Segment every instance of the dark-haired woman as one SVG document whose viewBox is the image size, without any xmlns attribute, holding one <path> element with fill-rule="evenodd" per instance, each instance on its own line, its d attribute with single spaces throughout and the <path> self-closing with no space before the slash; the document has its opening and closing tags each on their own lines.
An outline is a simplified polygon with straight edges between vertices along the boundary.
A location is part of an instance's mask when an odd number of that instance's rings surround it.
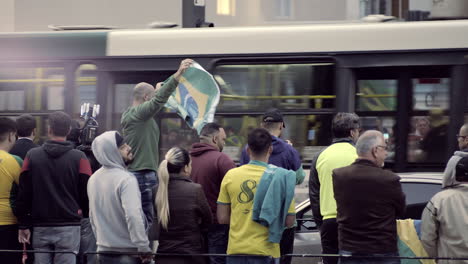
<svg viewBox="0 0 468 264">
<path fill-rule="evenodd" d="M 190 180 L 191 166 L 191 162 L 189 154 L 185 149 L 177 147 L 172 147 L 167 153 L 164 161 L 161 162 L 158 172 L 159 184 L 155 187 L 157 188 L 155 203 L 157 219 L 159 226 L 158 246 L 157 253 L 182 254 L 196 254 L 207 253 L 203 237 L 208 225 L 212 223 L 212 218 L 209 206 L 203 191 L 201 185 L 194 183 Z M 206 263 L 204 257 L 188 257 L 174 256 L 170 257 L 158 256 L 155 262 L 159 264 L 169 263 L 173 264 L 198 263 L 202 264 Z"/>
</svg>

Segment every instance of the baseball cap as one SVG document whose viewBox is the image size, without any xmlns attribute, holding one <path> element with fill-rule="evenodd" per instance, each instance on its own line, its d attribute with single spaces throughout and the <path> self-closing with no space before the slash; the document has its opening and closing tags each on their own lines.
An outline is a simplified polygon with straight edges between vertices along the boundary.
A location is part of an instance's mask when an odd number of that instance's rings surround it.
<svg viewBox="0 0 468 264">
<path fill-rule="evenodd" d="M 283 116 L 279 110 L 274 108 L 273 108 L 264 113 L 262 119 L 263 122 L 275 122 L 273 123 L 279 122 L 283 122 L 283 127 L 285 127 Z"/>
</svg>

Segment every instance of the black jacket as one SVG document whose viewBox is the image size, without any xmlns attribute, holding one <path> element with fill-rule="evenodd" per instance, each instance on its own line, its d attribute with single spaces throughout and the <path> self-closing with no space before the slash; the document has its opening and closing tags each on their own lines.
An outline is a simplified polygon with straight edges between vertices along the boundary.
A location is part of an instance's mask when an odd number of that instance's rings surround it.
<svg viewBox="0 0 468 264">
<path fill-rule="evenodd" d="M 170 216 L 168 226 L 168 231 L 160 226 L 159 243 L 157 253 L 164 253 L 193 254 L 203 253 L 207 253 L 202 233 L 207 230 L 208 226 L 212 223 L 212 218 L 211 211 L 201 185 L 194 183 L 188 178 L 175 174 L 171 174 L 168 186 L 168 196 Z"/>
<path fill-rule="evenodd" d="M 18 139 L 9 153 L 20 157 L 24 160 L 28 151 L 33 148 L 39 147 L 39 145 L 35 144 L 32 140 L 25 138 L 22 138 Z"/>
<path fill-rule="evenodd" d="M 340 249 L 356 253 L 373 254 L 398 252 L 397 245 L 397 240 L 396 219 L 404 216 L 405 208 L 405 196 L 402 190 L 399 176 L 389 171 L 384 170 L 368 160 L 359 159 L 349 166 L 336 169 L 333 172 L 333 186 L 335 199 L 337 203 L 337 215 L 339 246 Z"/>
<path fill-rule="evenodd" d="M 32 149 L 28 152 L 24 161 L 19 183 L 18 199 L 16 203 L 17 211 L 17 216 L 20 228 L 28 228 L 32 225 L 37 226 L 57 226 L 80 225 L 80 221 L 83 216 L 87 217 L 89 205 L 87 195 L 87 184 L 91 171 L 90 165 L 83 152 L 73 149 L 70 142 L 47 141 L 42 147 Z"/>
</svg>

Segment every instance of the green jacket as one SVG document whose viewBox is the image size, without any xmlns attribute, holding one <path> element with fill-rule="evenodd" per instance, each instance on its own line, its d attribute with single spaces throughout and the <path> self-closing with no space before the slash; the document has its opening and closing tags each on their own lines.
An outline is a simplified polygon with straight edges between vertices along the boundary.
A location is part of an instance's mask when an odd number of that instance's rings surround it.
<svg viewBox="0 0 468 264">
<path fill-rule="evenodd" d="M 168 81 L 155 93 L 154 98 L 137 106 L 131 106 L 122 114 L 121 123 L 123 134 L 134 155 L 134 159 L 128 168 L 130 171 L 149 170 L 157 171 L 159 160 L 159 144 L 160 131 L 154 117 L 164 106 L 170 96 L 176 88 L 179 83 L 171 76 Z"/>
</svg>

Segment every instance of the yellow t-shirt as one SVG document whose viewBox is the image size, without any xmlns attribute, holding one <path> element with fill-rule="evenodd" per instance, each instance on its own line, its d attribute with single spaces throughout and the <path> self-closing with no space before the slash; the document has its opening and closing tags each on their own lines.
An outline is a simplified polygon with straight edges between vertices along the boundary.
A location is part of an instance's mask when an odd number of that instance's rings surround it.
<svg viewBox="0 0 468 264">
<path fill-rule="evenodd" d="M 12 196 L 16 194 L 16 188 L 19 183 L 19 178 L 21 170 L 21 159 L 12 155 L 7 152 L 0 150 L 0 225 L 9 225 L 16 224 L 17 220 L 13 213 L 11 208 Z"/>
<path fill-rule="evenodd" d="M 227 254 L 243 254 L 271 256 L 275 258 L 280 258 L 280 249 L 278 243 L 272 243 L 268 241 L 269 232 L 268 228 L 252 220 L 252 216 L 253 202 L 257 187 L 266 168 L 267 164 L 256 161 L 260 165 L 249 164 L 229 170 L 223 179 L 218 200 L 218 204 L 228 204 L 231 206 L 230 227 Z M 294 198 L 287 213 L 291 214 L 295 214 L 295 204 Z"/>
</svg>

